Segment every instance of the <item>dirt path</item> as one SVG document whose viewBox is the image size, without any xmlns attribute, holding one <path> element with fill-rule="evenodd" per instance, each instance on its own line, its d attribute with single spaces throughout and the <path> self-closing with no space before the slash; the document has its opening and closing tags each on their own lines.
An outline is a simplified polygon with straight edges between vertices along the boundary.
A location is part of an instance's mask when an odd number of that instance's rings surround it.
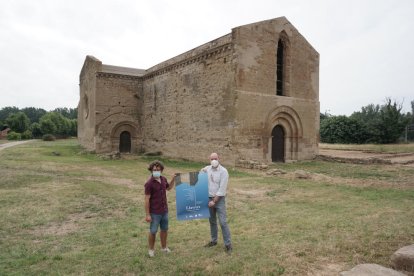
<svg viewBox="0 0 414 276">
<path fill-rule="evenodd" d="M 20 141 L 10 142 L 2 144 L 0 144 L 0 151 L 6 148 L 7 148 L 18 145 L 23 144 L 29 142 L 36 141 L 34 140 L 23 140 L 25 141 Z"/>
</svg>

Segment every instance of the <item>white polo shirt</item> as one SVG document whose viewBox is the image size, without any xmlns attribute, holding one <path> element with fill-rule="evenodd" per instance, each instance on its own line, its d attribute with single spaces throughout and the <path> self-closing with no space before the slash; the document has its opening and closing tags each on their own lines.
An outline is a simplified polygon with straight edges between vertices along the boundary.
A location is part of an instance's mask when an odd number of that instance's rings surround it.
<svg viewBox="0 0 414 276">
<path fill-rule="evenodd" d="M 210 165 L 203 168 L 202 171 L 203 171 L 207 172 L 208 176 L 208 181 L 209 197 L 220 196 L 226 196 L 226 193 L 228 181 L 229 177 L 227 169 L 222 166 L 219 164 L 217 168 L 214 168 Z"/>
</svg>

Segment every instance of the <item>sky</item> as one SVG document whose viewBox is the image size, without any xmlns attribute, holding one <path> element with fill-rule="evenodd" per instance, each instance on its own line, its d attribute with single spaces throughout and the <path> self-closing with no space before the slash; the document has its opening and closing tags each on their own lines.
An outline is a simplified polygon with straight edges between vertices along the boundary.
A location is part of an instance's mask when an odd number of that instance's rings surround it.
<svg viewBox="0 0 414 276">
<path fill-rule="evenodd" d="M 414 78 L 414 1 L 410 0 L 214 0 L 70 0 L 6 0 L 0 2 L 0 109 L 7 106 L 43 108 L 48 111 L 60 107 L 76 108 L 79 100 L 79 74 L 86 56 L 91 54 L 105 64 L 143 69 L 147 69 L 157 64 L 231 32 L 234 27 L 279 17 L 284 15 L 320 54 L 319 90 L 320 112 L 335 115 L 349 115 L 370 104 L 384 104 L 387 97 L 403 105 L 402 112 L 410 112 L 414 94 L 413 84 Z"/>
</svg>

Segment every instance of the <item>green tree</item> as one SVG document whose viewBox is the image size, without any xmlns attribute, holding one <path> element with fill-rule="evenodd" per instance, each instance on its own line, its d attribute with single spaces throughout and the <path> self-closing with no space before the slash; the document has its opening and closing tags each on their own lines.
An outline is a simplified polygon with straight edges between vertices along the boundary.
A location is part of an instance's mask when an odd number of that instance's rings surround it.
<svg viewBox="0 0 414 276">
<path fill-rule="evenodd" d="M 15 107 L 5 107 L 0 110 L 0 121 L 6 122 L 5 121 L 11 114 L 18 113 L 20 111 L 19 108 Z"/>
<path fill-rule="evenodd" d="M 32 139 L 33 135 L 32 136 L 32 132 L 28 129 L 22 133 L 21 134 L 21 139 Z"/>
<path fill-rule="evenodd" d="M 22 112 L 16 112 L 18 113 L 11 114 L 7 117 L 6 122 L 10 129 L 18 133 L 22 133 L 28 129 L 30 124 L 30 120 L 27 116 L 27 115 Z"/>
<path fill-rule="evenodd" d="M 320 113 L 320 122 L 321 122 L 326 119 L 332 116 L 332 115 L 327 112 L 323 113 Z"/>
<path fill-rule="evenodd" d="M 43 117 L 40 120 L 40 128 L 42 133 L 45 134 L 55 134 L 57 129 L 56 125 L 55 124 L 52 120 L 48 118 L 44 118 L 44 120 Z"/>
<path fill-rule="evenodd" d="M 363 143 L 366 139 L 367 134 L 362 124 L 358 120 L 341 115 L 342 116 L 331 116 L 326 118 L 321 122 L 320 129 L 320 136 L 321 142 L 328 143 L 343 143 L 347 144 L 352 143 Z"/>
<path fill-rule="evenodd" d="M 69 119 L 77 119 L 77 108 L 69 108 L 63 107 L 65 108 L 57 108 L 52 111 L 53 112 L 59 113 L 65 117 Z"/>
<path fill-rule="evenodd" d="M 364 127 L 367 133 L 366 143 L 395 143 L 403 134 L 408 123 L 409 119 L 406 119 L 408 115 L 401 113 L 402 105 L 388 98 L 386 98 L 384 105 L 375 105 L 371 104 L 362 108 L 360 112 L 354 112 L 350 117 L 360 122 Z"/>
<path fill-rule="evenodd" d="M 380 114 L 380 122 L 379 126 L 380 138 L 380 143 L 384 143 L 384 144 L 397 142 L 398 138 L 400 138 L 409 122 L 409 120 L 405 115 L 401 113 L 402 108 L 402 104 L 397 103 L 396 101 L 392 102 L 393 101 L 389 98 L 386 99 L 386 104 L 381 107 Z"/>
<path fill-rule="evenodd" d="M 41 129 L 44 134 L 52 134 L 59 137 L 65 137 L 69 136 L 70 132 L 70 124 L 69 120 L 59 113 L 55 112 L 49 112 L 43 116 L 40 120 Z"/>
<path fill-rule="evenodd" d="M 412 101 L 411 102 L 411 114 L 410 119 L 411 117 L 411 123 L 414 124 L 414 100 Z"/>
<path fill-rule="evenodd" d="M 26 107 L 28 108 L 24 108 L 20 110 L 25 113 L 29 118 L 32 123 L 39 122 L 40 118 L 47 113 L 47 111 L 43 109 L 39 108 L 31 107 Z"/>
<path fill-rule="evenodd" d="M 10 140 L 21 140 L 21 134 L 13 131 L 10 131 L 7 136 L 7 139 Z"/>
<path fill-rule="evenodd" d="M 381 106 L 379 105 L 370 104 L 370 105 L 361 108 L 361 111 L 353 113 L 350 118 L 354 119 L 364 126 L 365 131 L 367 135 L 365 143 L 380 143 L 381 140 L 380 135 L 380 126 L 381 122 L 380 115 Z"/>
<path fill-rule="evenodd" d="M 414 141 L 414 100 L 412 101 L 411 102 L 411 114 L 409 111 L 407 114 L 407 119 L 409 122 L 407 128 L 407 136 L 408 140 L 413 141 Z"/>
<path fill-rule="evenodd" d="M 40 123 L 39 123 L 36 122 L 31 124 L 30 129 L 34 138 L 41 138 L 43 134 L 42 132 Z"/>
<path fill-rule="evenodd" d="M 75 137 L 77 136 L 77 120 L 75 119 L 71 119 L 70 121 L 69 119 L 70 126 L 70 130 L 69 135 Z"/>
</svg>

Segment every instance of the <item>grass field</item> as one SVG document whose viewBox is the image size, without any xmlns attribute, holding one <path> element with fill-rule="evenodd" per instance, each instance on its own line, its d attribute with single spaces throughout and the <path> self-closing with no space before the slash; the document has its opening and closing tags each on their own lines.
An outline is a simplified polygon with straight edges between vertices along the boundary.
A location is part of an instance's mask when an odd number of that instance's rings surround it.
<svg viewBox="0 0 414 276">
<path fill-rule="evenodd" d="M 414 168 L 406 166 L 344 164 L 313 161 L 274 165 L 288 173 L 280 176 L 267 176 L 264 172 L 229 169 L 230 179 L 227 202 L 229 225 L 232 233 L 234 252 L 229 256 L 225 254 L 219 239 L 219 246 L 209 249 L 202 248 L 209 239 L 208 221 L 204 220 L 182 222 L 175 219 L 175 193 L 171 190 L 168 195 L 170 215 L 169 247 L 173 250 L 172 254 L 160 254 L 158 236 L 155 259 L 147 257 L 147 239 L 148 225 L 145 221 L 143 185 L 148 176 L 147 165 L 153 158 L 134 156 L 119 160 L 104 160 L 94 155 L 83 153 L 76 140 L 63 140 L 54 142 L 35 141 L 0 151 L 0 275 L 167 275 L 337 275 L 338 271 L 347 270 L 359 263 L 375 263 L 389 267 L 391 254 L 401 247 L 414 243 Z M 200 169 L 205 164 L 168 160 L 164 160 L 166 167 L 164 174 L 168 178 L 175 172 L 188 172 Z M 300 169 L 311 174 L 311 179 L 296 179 L 293 172 Z"/>
</svg>

